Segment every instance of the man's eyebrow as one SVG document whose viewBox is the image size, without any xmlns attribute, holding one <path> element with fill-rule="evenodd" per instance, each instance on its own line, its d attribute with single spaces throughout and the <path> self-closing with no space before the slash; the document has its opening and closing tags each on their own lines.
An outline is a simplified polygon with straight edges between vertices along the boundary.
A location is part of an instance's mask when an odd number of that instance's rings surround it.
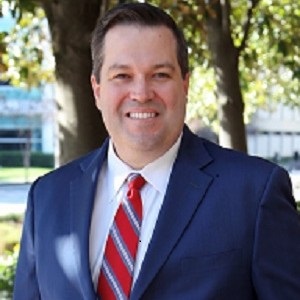
<svg viewBox="0 0 300 300">
<path fill-rule="evenodd" d="M 128 69 L 129 67 L 130 66 L 123 64 L 119 64 L 117 63 L 112 65 L 107 69 L 110 71 L 120 69 Z"/>
<path fill-rule="evenodd" d="M 154 65 L 154 69 L 167 68 L 174 70 L 175 70 L 175 66 L 172 64 L 168 62 L 164 62 L 166 63 L 161 63 Z"/>
</svg>

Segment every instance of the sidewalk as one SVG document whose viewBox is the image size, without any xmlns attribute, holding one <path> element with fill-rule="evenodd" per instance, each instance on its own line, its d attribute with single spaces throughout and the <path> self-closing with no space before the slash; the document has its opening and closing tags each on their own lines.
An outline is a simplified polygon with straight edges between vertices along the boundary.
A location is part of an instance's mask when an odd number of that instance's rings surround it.
<svg viewBox="0 0 300 300">
<path fill-rule="evenodd" d="M 27 196 L 30 186 L 30 184 L 1 184 L 0 182 L 0 215 L 15 214 L 23 214 L 26 208 Z"/>
</svg>

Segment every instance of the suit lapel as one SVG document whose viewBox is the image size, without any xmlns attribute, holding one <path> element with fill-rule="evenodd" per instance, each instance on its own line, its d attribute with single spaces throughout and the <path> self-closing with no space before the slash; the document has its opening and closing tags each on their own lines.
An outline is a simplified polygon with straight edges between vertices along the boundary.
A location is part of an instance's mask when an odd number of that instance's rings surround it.
<svg viewBox="0 0 300 300">
<path fill-rule="evenodd" d="M 83 295 L 82 299 L 96 299 L 90 268 L 89 257 L 89 235 L 91 219 L 94 201 L 95 192 L 97 185 L 97 181 L 99 170 L 100 170 L 107 153 L 107 142 L 105 145 L 90 158 L 84 161 L 80 164 L 81 172 L 79 176 L 77 176 L 75 180 L 70 183 L 70 232 L 75 238 L 76 243 L 74 243 L 73 248 L 75 255 L 77 252 L 78 281 L 80 285 L 82 294 Z"/>
<path fill-rule="evenodd" d="M 183 139 L 179 150 L 178 157 L 174 165 L 165 197 L 163 205 L 159 214 L 158 220 L 137 281 L 132 292 L 132 299 L 140 299 L 147 288 L 155 276 L 159 271 L 178 242 L 201 203 L 206 192 L 212 182 L 212 178 L 200 170 L 212 160 L 206 151 L 200 139 L 195 138 L 185 127 Z M 96 299 L 97 297 L 95 293 L 90 270 L 89 259 L 89 233 L 96 186 L 99 171 L 107 155 L 107 141 L 100 150 L 90 158 L 82 162 L 80 166 L 82 172 L 70 184 L 70 233 L 75 236 L 78 243 L 74 243 L 73 247 L 74 253 L 77 253 L 77 272 L 82 294 L 84 299 Z"/>
<path fill-rule="evenodd" d="M 207 190 L 212 182 L 212 178 L 200 170 L 212 160 L 204 148 L 201 140 L 193 136 L 186 128 L 177 159 L 174 165 L 165 197 L 164 202 L 159 215 L 152 238 L 147 251 L 139 276 L 133 290 L 131 299 L 140 299 L 151 282 L 168 258 L 173 249 L 177 244 L 202 201 Z"/>
</svg>

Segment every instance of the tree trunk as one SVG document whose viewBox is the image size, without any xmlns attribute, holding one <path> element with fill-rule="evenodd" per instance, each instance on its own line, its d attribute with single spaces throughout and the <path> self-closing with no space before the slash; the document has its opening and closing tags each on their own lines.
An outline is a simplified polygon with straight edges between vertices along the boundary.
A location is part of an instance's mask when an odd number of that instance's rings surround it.
<svg viewBox="0 0 300 300">
<path fill-rule="evenodd" d="M 211 6 L 212 10 L 208 14 L 205 23 L 205 27 L 207 32 L 208 44 L 210 50 L 212 54 L 212 58 L 217 80 L 217 95 L 219 103 L 219 119 L 220 125 L 219 138 L 219 142 L 222 146 L 242 151 L 247 153 L 247 148 L 244 118 L 244 104 L 239 79 L 239 50 L 234 46 L 231 35 L 229 13 L 230 9 L 228 1 L 216 1 Z"/>
<path fill-rule="evenodd" d="M 90 44 L 91 33 L 94 27 L 97 18 L 107 1 L 95 0 L 66 0 L 62 1 L 44 0 L 41 3 L 45 11 L 49 24 L 51 34 L 56 65 L 56 73 L 57 91 L 56 96 L 58 112 L 59 155 L 58 162 L 59 166 L 99 146 L 107 134 L 99 113 L 96 108 L 90 84 L 91 65 Z"/>
</svg>

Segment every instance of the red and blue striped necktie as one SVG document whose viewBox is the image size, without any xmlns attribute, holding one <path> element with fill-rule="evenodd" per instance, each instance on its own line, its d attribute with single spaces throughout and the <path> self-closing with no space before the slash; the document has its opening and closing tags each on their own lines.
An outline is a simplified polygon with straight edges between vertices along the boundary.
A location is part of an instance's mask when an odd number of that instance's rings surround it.
<svg viewBox="0 0 300 300">
<path fill-rule="evenodd" d="M 145 179 L 140 174 L 133 174 L 128 177 L 128 190 L 126 198 L 120 205 L 115 216 L 113 224 L 110 230 L 106 245 L 102 266 L 100 272 L 97 291 L 102 300 L 121 300 L 129 299 L 131 290 L 135 260 L 139 242 L 139 238 L 142 219 L 142 205 L 140 193 L 140 190 L 145 183 Z"/>
</svg>

